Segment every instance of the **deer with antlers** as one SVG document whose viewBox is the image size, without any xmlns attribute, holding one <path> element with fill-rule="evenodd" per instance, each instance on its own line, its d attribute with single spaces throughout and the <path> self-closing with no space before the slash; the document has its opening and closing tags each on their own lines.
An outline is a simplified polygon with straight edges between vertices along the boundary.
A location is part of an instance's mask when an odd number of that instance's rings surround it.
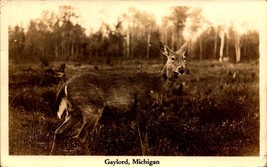
<svg viewBox="0 0 267 167">
<path fill-rule="evenodd" d="M 187 49 L 187 42 L 177 51 L 173 51 L 161 42 L 159 42 L 159 49 L 161 53 L 167 57 L 167 61 L 160 74 L 158 75 L 152 75 L 144 72 L 140 73 L 135 73 L 130 75 L 126 73 L 118 74 L 102 74 L 87 73 L 76 76 L 64 83 L 60 89 L 57 95 L 56 103 L 58 107 L 58 117 L 60 118 L 65 114 L 65 120 L 55 132 L 51 151 L 51 155 L 57 154 L 61 138 L 61 136 L 76 124 L 77 122 L 82 121 L 82 125 L 76 137 L 81 145 L 84 154 L 90 155 L 89 142 L 88 143 L 90 134 L 94 129 L 104 112 L 114 111 L 119 112 L 124 112 L 131 111 L 136 119 L 140 140 L 142 152 L 142 155 L 147 155 L 149 152 L 147 132 L 147 122 L 151 106 L 154 99 L 151 94 L 151 91 L 164 95 L 167 90 L 172 88 L 173 84 L 179 76 L 186 72 L 185 65 L 186 62 L 185 53 Z"/>
</svg>

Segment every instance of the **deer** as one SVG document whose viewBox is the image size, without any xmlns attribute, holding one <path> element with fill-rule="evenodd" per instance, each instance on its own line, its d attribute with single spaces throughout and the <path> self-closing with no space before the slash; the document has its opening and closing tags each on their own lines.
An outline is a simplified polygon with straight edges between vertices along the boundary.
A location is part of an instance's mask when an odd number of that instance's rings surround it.
<svg viewBox="0 0 267 167">
<path fill-rule="evenodd" d="M 147 130 L 147 124 L 152 104 L 155 100 L 155 94 L 164 96 L 172 87 L 179 76 L 183 75 L 186 71 L 185 65 L 186 61 L 185 53 L 187 49 L 187 42 L 182 45 L 179 50 L 174 51 L 160 41 L 159 42 L 159 52 L 167 57 L 166 64 L 163 66 L 162 71 L 154 75 L 144 72 L 137 72 L 130 75 L 128 73 L 116 74 L 108 74 L 103 73 L 97 74 L 89 72 L 75 76 L 64 83 L 58 91 L 56 101 L 57 111 L 57 115 L 60 120 L 64 115 L 65 117 L 64 121 L 55 131 L 50 155 L 57 155 L 61 138 L 63 134 L 69 131 L 77 122 L 82 121 L 82 124 L 76 137 L 82 149 L 82 153 L 86 155 L 90 155 L 89 142 L 90 133 L 92 133 L 98 123 L 104 112 L 114 111 L 117 112 L 126 112 L 131 111 L 134 115 L 137 127 L 142 153 L 142 155 L 149 155 L 149 148 Z"/>
</svg>

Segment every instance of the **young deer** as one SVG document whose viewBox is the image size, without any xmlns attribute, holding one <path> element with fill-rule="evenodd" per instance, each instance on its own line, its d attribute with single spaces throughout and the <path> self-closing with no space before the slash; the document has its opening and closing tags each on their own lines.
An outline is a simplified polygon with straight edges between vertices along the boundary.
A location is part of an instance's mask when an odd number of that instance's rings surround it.
<svg viewBox="0 0 267 167">
<path fill-rule="evenodd" d="M 173 85 L 178 76 L 185 72 L 185 54 L 187 46 L 186 42 L 179 50 L 175 52 L 170 49 L 161 42 L 159 42 L 159 48 L 161 53 L 167 56 L 167 61 L 160 75 L 154 75 L 146 73 L 122 74 L 108 74 L 110 75 L 100 74 L 96 75 L 92 73 L 88 73 L 77 76 L 64 83 L 57 95 L 58 116 L 60 119 L 64 113 L 65 115 L 65 120 L 59 128 L 55 131 L 53 143 L 51 151 L 51 155 L 57 154 L 57 148 L 60 142 L 61 135 L 66 132 L 79 121 L 82 120 L 82 126 L 77 136 L 76 136 L 83 149 L 84 154 L 90 154 L 88 146 L 89 135 L 94 129 L 104 111 L 108 112 L 111 110 L 117 112 L 124 112 L 131 111 L 136 119 L 140 139 L 142 154 L 145 155 L 149 153 L 147 133 L 147 123 L 148 117 L 154 98 L 152 98 L 151 92 L 156 92 L 157 94 L 164 95 Z"/>
</svg>

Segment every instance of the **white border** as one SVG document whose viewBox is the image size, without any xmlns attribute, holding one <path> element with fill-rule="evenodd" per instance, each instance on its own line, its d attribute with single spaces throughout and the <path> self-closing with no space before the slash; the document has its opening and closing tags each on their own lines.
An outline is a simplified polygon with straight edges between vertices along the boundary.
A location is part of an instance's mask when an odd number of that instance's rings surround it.
<svg viewBox="0 0 267 167">
<path fill-rule="evenodd" d="M 1 64 L 1 85 L 0 89 L 1 93 L 1 166 L 5 167 L 10 166 L 14 167 L 21 166 L 29 167 L 33 166 L 65 166 L 95 166 L 99 167 L 104 166 L 110 166 L 104 164 L 104 160 L 108 157 L 100 156 L 92 156 L 88 157 L 82 156 L 9 156 L 8 151 L 8 30 L 8 26 L 5 21 L 5 9 L 1 10 L 1 55 L 0 60 Z M 181 166 L 185 167 L 194 166 L 239 166 L 237 167 L 246 166 L 254 167 L 262 166 L 266 163 L 267 135 L 266 129 L 267 117 L 267 97 L 266 99 L 267 91 L 267 81 L 266 83 L 267 75 L 266 71 L 267 55 L 267 39 L 266 41 L 267 33 L 267 18 L 266 1 L 257 1 L 257 3 L 262 3 L 262 7 L 265 8 L 265 14 L 262 18 L 262 28 L 260 32 L 260 115 L 260 156 L 250 157 L 159 157 L 155 156 L 151 157 L 140 157 L 141 159 L 160 160 L 160 166 Z M 123 159 L 127 158 L 130 160 L 138 157 L 123 156 L 109 156 L 108 158 L 115 160 L 116 158 Z M 190 4 L 186 3 L 186 5 L 194 5 L 199 4 L 199 1 L 190 1 Z M 253 11 L 258 9 L 251 9 L 248 13 Z M 247 1 L 243 1 L 243 3 L 248 3 Z M 252 3 L 256 1 L 248 1 Z M 137 165 L 141 167 L 145 165 Z M 229 4 L 229 1 L 225 2 Z M 136 166 L 132 164 L 131 166 Z"/>
<path fill-rule="evenodd" d="M 266 130 L 267 122 L 267 4 L 266 0 L 264 4 L 263 2 L 263 7 L 265 8 L 265 12 L 263 17 L 262 20 L 262 26 L 260 32 L 260 44 L 259 48 L 260 52 L 260 100 L 260 156 L 263 160 L 263 164 L 261 162 L 261 165 L 267 166 L 267 128 Z"/>
</svg>

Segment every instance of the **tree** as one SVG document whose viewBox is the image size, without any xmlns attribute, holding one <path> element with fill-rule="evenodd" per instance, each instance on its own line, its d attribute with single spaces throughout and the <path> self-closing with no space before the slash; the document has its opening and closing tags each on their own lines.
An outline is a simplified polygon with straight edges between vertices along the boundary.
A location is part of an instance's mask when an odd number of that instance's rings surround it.
<svg viewBox="0 0 267 167">
<path fill-rule="evenodd" d="M 170 27 L 171 27 L 169 18 L 166 16 L 162 18 L 162 25 L 161 29 L 162 41 L 167 45 L 169 45 L 168 40 L 168 33 L 170 30 L 169 31 Z"/>
<path fill-rule="evenodd" d="M 224 45 L 225 33 L 222 29 L 219 33 L 219 36 L 221 40 L 220 45 L 220 49 L 219 53 L 220 57 L 219 56 L 219 61 L 222 62 L 223 58 L 223 53 Z"/>
<path fill-rule="evenodd" d="M 123 17 L 127 22 L 127 27 L 128 25 L 126 38 L 127 43 L 127 47 L 130 52 L 129 57 L 133 57 L 133 54 L 137 48 L 139 50 L 141 49 L 138 47 L 144 47 L 140 45 L 139 45 L 141 41 L 146 41 L 146 51 L 145 56 L 148 60 L 150 57 L 151 37 L 151 33 L 156 30 L 155 29 L 156 23 L 155 18 L 154 16 L 143 11 L 139 11 L 132 7 L 130 8 L 129 9 L 129 13 L 123 15 Z M 137 54 L 141 54 L 143 53 L 139 53 Z"/>
<path fill-rule="evenodd" d="M 177 49 L 177 45 L 180 46 L 182 45 L 184 40 L 182 35 L 183 29 L 185 26 L 186 19 L 188 15 L 187 13 L 189 9 L 189 7 L 185 6 L 181 6 L 177 7 L 174 7 L 170 16 L 169 15 L 169 19 L 173 22 L 174 25 L 172 37 L 173 37 L 172 42 L 172 49 L 176 50 Z"/>
<path fill-rule="evenodd" d="M 17 59 L 23 57 L 29 61 L 37 61 L 44 60 L 49 61 L 58 59 L 65 60 L 74 60 L 79 58 L 84 55 L 84 47 L 86 40 L 85 29 L 78 24 L 73 24 L 78 17 L 74 12 L 72 8 L 67 6 L 60 7 L 61 15 L 56 15 L 54 12 L 44 11 L 39 19 L 31 20 L 29 23 L 28 31 L 24 33 L 24 30 L 18 26 L 14 27 L 14 31 L 10 26 L 9 30 L 10 40 L 10 52 L 11 58 Z"/>
<path fill-rule="evenodd" d="M 187 41 L 191 41 L 190 43 L 189 52 L 191 53 L 196 52 L 198 52 L 193 54 L 196 55 L 197 55 L 199 60 L 202 60 L 205 55 L 206 50 L 207 34 L 209 34 L 211 32 L 210 25 L 204 18 L 202 15 L 202 9 L 200 8 L 189 8 L 187 12 L 188 16 L 186 19 L 185 25 L 183 33 L 184 36 Z M 194 51 L 193 49 L 194 47 Z"/>
<path fill-rule="evenodd" d="M 30 59 L 31 56 L 31 60 L 46 59 L 47 61 L 53 59 L 54 54 L 55 56 L 54 49 L 55 51 L 54 43 L 58 41 L 56 41 L 56 36 L 54 36 L 53 32 L 54 24 L 55 26 L 57 20 L 56 15 L 52 12 L 44 11 L 42 14 L 41 18 L 33 20 L 30 21 L 29 27 L 26 36 L 27 55 Z"/>
<path fill-rule="evenodd" d="M 235 45 L 236 59 L 236 63 L 239 63 L 241 58 L 240 49 L 240 38 L 239 34 L 235 33 Z"/>
<path fill-rule="evenodd" d="M 12 59 L 16 61 L 20 61 L 24 58 L 25 48 L 25 36 L 24 29 L 21 27 L 17 25 L 16 25 L 13 30 L 10 26 L 8 29 L 9 29 L 9 55 L 10 59 Z"/>
<path fill-rule="evenodd" d="M 55 38 L 54 49 L 55 47 L 55 55 L 58 56 L 60 52 L 61 57 L 66 60 L 75 60 L 79 59 L 83 57 L 84 47 L 84 45 L 86 42 L 85 28 L 84 28 L 77 23 L 77 19 L 80 17 L 74 12 L 74 8 L 70 6 L 60 6 L 59 8 L 60 14 L 57 18 L 55 23 L 53 27 L 53 34 Z"/>
</svg>

